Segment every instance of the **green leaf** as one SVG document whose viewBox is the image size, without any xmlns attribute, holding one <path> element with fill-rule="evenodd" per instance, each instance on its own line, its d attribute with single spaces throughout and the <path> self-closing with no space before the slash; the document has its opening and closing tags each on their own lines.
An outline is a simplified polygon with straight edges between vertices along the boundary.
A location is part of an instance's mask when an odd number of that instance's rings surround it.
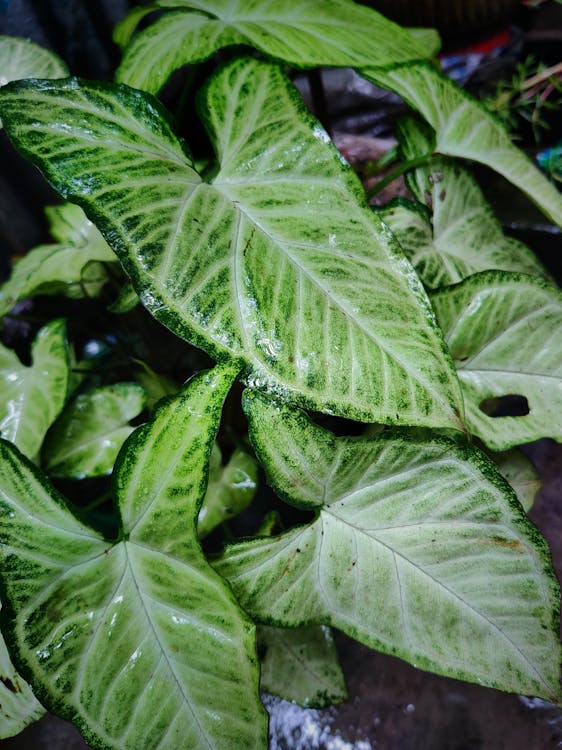
<svg viewBox="0 0 562 750">
<path fill-rule="evenodd" d="M 490 454 L 490 457 L 514 490 L 524 510 L 528 512 L 533 505 L 536 494 L 540 488 L 541 484 L 540 478 L 532 462 L 518 449 L 513 449 L 503 452 Z"/>
<path fill-rule="evenodd" d="M 143 361 L 139 359 L 132 359 L 137 366 L 134 375 L 135 379 L 141 384 L 146 393 L 146 406 L 150 411 L 164 397 L 176 394 L 179 389 L 177 383 L 170 378 L 164 375 L 156 373 Z"/>
<path fill-rule="evenodd" d="M 251 455 L 237 447 L 233 453 L 226 465 L 222 466 L 222 458 L 219 446 L 215 443 L 211 455 L 209 469 L 209 481 L 205 498 L 198 517 L 198 534 L 201 539 L 221 524 L 239 514 L 250 504 L 253 499 L 257 488 L 258 470 L 256 462 Z"/>
<path fill-rule="evenodd" d="M 562 441 L 562 423 L 559 416 L 562 411 L 562 294 L 558 289 L 530 276 L 512 273 L 491 271 L 475 275 L 455 286 L 438 291 L 432 297 L 433 305 L 455 362 L 464 393 L 467 427 L 492 450 L 503 450 L 544 437 Z M 526 399 L 529 412 L 518 416 L 489 416 L 496 406 L 501 408 L 502 402 L 496 400 L 508 396 L 517 396 Z"/>
<path fill-rule="evenodd" d="M 43 327 L 37 335 L 32 348 L 32 364 L 28 367 L 21 363 L 15 352 L 0 345 L 0 433 L 2 437 L 13 442 L 32 461 L 37 455 L 47 430 L 62 410 L 67 396 L 70 373 L 69 353 L 66 338 L 66 327 L 64 321 L 56 320 Z"/>
<path fill-rule="evenodd" d="M 216 359 L 239 358 L 246 364 L 249 383 L 281 394 L 311 408 L 361 420 L 459 428 L 462 405 L 455 373 L 421 284 L 381 221 L 367 208 L 361 184 L 310 115 L 278 67 L 249 59 L 237 59 L 222 69 L 205 90 L 202 108 L 219 156 L 220 169 L 212 184 L 201 182 L 181 141 L 174 136 L 157 101 L 125 86 L 82 84 L 75 79 L 60 86 L 50 83 L 10 85 L 0 92 L 7 131 L 18 147 L 37 164 L 59 190 L 81 204 L 111 242 L 144 305 L 171 330 L 207 350 Z M 64 122 L 64 128 L 53 128 L 52 120 Z"/>
<path fill-rule="evenodd" d="M 548 278 L 548 274 L 533 253 L 522 243 L 513 238 L 505 237 L 500 224 L 471 173 L 448 158 L 430 158 L 427 164 L 410 171 L 407 179 L 410 188 L 420 202 L 425 203 L 432 216 L 416 204 L 400 199 L 379 210 L 379 214 L 395 235 L 426 286 L 432 288 L 458 282 L 476 272 L 493 269 L 523 272 Z M 404 161 L 412 161 L 431 153 L 434 147 L 434 137 L 430 129 L 412 118 L 403 118 L 399 123 L 398 136 Z"/>
<path fill-rule="evenodd" d="M 554 223 L 562 225 L 562 195 L 520 150 L 514 146 L 505 128 L 478 102 L 430 64 L 422 62 L 412 65 L 405 65 L 393 70 L 363 69 L 359 73 L 370 81 L 398 93 L 408 104 L 419 112 L 435 131 L 436 138 L 435 151 L 441 154 L 469 159 L 484 164 L 498 172 L 524 192 Z"/>
<path fill-rule="evenodd" d="M 39 246 L 33 249 L 19 261 L 15 265 L 10 278 L 0 289 L 0 316 L 4 315 L 21 299 L 39 294 L 54 295 L 62 295 L 72 298 L 93 297 L 98 295 L 108 276 L 100 262 L 116 262 L 116 257 L 99 232 L 78 206 L 68 204 L 60 207 L 51 207 L 46 210 L 53 235 L 60 240 L 58 244 Z"/>
<path fill-rule="evenodd" d="M 312 423 L 303 413 L 271 401 L 256 393 L 245 392 L 245 408 L 249 418 L 251 439 L 275 491 L 294 505 L 316 511 L 316 519 L 308 525 L 295 528 L 277 537 L 243 542 L 229 546 L 216 567 L 230 581 L 241 604 L 255 619 L 286 627 L 324 622 L 338 628 L 367 645 L 401 657 L 422 668 L 505 690 L 559 700 L 560 645 L 558 637 L 559 589 L 546 544 L 526 517 L 511 489 L 481 452 L 442 438 L 424 442 L 390 431 L 376 439 L 337 437 Z"/>
<path fill-rule="evenodd" d="M 68 76 L 68 69 L 62 60 L 52 52 L 22 38 L 0 35 L 0 87 L 11 81 L 26 78 L 63 78 Z M 0 120 L 0 129 L 2 124 Z"/>
<path fill-rule="evenodd" d="M 440 160 L 428 173 L 429 178 L 443 176 L 443 182 L 433 186 L 437 193 L 433 207 L 433 222 L 418 204 L 398 199 L 377 212 L 393 233 L 426 286 L 433 289 L 460 281 L 476 272 L 492 269 L 527 273 L 548 279 L 548 273 L 529 248 L 516 239 L 504 236 L 501 227 L 491 208 L 484 200 L 479 188 L 468 171 L 457 170 Z"/>
<path fill-rule="evenodd" d="M 265 626 L 259 626 L 258 631 L 258 641 L 261 658 L 261 679 L 260 686 L 263 691 L 307 708 L 323 708 L 346 700 L 348 696 L 344 678 L 330 629 L 323 626 L 311 626 L 303 628 L 288 629 Z"/>
<path fill-rule="evenodd" d="M 0 740 L 17 735 L 27 726 L 41 717 L 44 713 L 44 709 L 34 696 L 30 687 L 17 672 L 11 662 L 4 639 L 0 634 Z"/>
<path fill-rule="evenodd" d="M 424 203 L 432 213 L 432 217 L 409 202 L 397 202 L 381 210 L 380 215 L 392 230 L 426 286 L 432 288 L 458 282 L 476 272 L 492 269 L 522 272 L 549 278 L 548 274 L 536 257 L 524 244 L 513 238 L 505 237 L 500 224 L 471 173 L 459 164 L 447 158 L 431 158 L 428 163 L 413 170 L 407 177 L 409 187 L 420 202 Z M 397 134 L 404 160 L 412 161 L 432 152 L 434 135 L 427 126 L 408 117 L 400 121 Z"/>
<path fill-rule="evenodd" d="M 124 314 L 129 312 L 137 306 L 140 301 L 133 287 L 130 282 L 126 282 L 121 289 L 116 299 L 108 307 L 109 311 L 116 314 Z"/>
<path fill-rule="evenodd" d="M 341 66 L 375 66 L 404 63 L 425 58 L 436 40 L 425 37 L 419 41 L 407 31 L 373 10 L 346 0 L 317 0 L 313 3 L 300 3 L 293 0 L 279 0 L 275 3 L 265 3 L 261 0 L 239 0 L 235 2 L 222 0 L 160 0 L 147 8 L 172 9 L 135 37 L 125 52 L 115 79 L 154 94 L 160 90 L 174 70 L 186 64 L 200 62 L 223 47 L 235 45 L 249 45 L 275 60 L 280 60 L 294 67 Z M 131 23 L 126 18 L 118 32 L 119 41 L 124 41 L 129 36 L 133 26 L 145 14 L 134 8 Z"/>
<path fill-rule="evenodd" d="M 266 747 L 267 721 L 258 697 L 258 671 L 255 650 L 255 627 L 238 607 L 227 584 L 209 568 L 197 540 L 195 522 L 205 488 L 208 456 L 219 422 L 223 400 L 235 374 L 233 368 L 219 368 L 195 377 L 181 393 L 158 410 L 154 419 L 132 434 L 118 458 L 114 485 L 123 526 L 120 541 L 112 545 L 72 516 L 62 499 L 41 474 L 8 443 L 0 444 L 2 486 L 0 524 L 6 554 L 0 560 L 6 607 L 2 629 L 46 708 L 72 720 L 93 747 L 134 750 L 145 747 L 175 750 L 180 747 L 209 750 L 235 750 Z"/>
<path fill-rule="evenodd" d="M 122 445 L 134 428 L 129 425 L 129 421 L 135 417 L 143 410 L 146 400 L 145 390 L 142 386 L 134 383 L 117 383 L 88 391 L 79 395 L 69 403 L 51 428 L 44 442 L 42 453 L 42 466 L 51 476 L 79 479 L 106 475 L 111 473 L 118 453 Z"/>
</svg>

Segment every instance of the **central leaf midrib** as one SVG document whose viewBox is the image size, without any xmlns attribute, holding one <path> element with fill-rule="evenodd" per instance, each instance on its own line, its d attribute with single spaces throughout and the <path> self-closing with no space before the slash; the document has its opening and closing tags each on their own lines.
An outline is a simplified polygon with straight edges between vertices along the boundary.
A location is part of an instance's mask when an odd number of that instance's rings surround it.
<svg viewBox="0 0 562 750">
<path fill-rule="evenodd" d="M 147 607 L 145 603 L 141 588 L 135 575 L 134 567 L 129 556 L 128 548 L 129 542 L 123 542 L 126 556 L 126 563 L 130 571 L 133 583 L 137 592 L 139 601 L 155 640 L 173 678 L 176 686 L 183 698 L 184 704 L 189 710 L 199 730 L 200 734 L 209 750 L 214 750 L 213 744 L 210 739 L 208 734 L 201 724 L 199 719 L 191 703 L 191 697 L 187 695 L 179 678 L 158 635 L 157 629 L 150 615 Z"/>
<path fill-rule="evenodd" d="M 399 365 L 403 371 L 415 381 L 422 385 L 427 392 L 433 394 L 437 402 L 449 413 L 453 410 L 440 390 L 436 390 L 435 384 L 430 382 L 417 371 L 411 371 L 407 364 L 403 362 L 402 358 L 393 352 L 377 338 L 374 332 L 366 328 L 361 320 L 353 315 L 344 304 L 328 292 L 320 280 L 311 272 L 299 263 L 280 240 L 276 239 L 264 226 L 239 204 L 235 205 L 229 195 L 218 186 L 217 190 L 232 202 L 236 211 L 244 215 L 251 225 L 267 236 L 278 250 L 280 254 L 284 255 L 296 268 L 302 272 L 324 297 L 348 319 L 352 321 L 364 335 L 388 357 Z M 239 242 L 237 242 L 237 250 L 239 250 Z M 255 352 L 254 346 L 251 352 Z M 260 357 L 259 362 L 263 364 Z"/>
</svg>

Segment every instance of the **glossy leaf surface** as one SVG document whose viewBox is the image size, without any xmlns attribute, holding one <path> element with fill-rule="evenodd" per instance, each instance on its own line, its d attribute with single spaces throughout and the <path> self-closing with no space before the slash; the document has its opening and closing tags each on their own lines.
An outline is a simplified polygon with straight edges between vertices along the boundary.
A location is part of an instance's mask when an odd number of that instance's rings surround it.
<svg viewBox="0 0 562 750">
<path fill-rule="evenodd" d="M 107 277 L 101 262 L 116 262 L 116 257 L 92 222 L 87 219 L 83 212 L 78 206 L 69 204 L 59 207 L 50 207 L 47 211 L 53 235 L 60 241 L 56 244 L 38 246 L 33 249 L 14 265 L 10 279 L 0 287 L 0 317 L 9 311 L 18 300 L 39 294 L 54 295 L 63 295 L 71 298 L 94 297 L 98 295 Z"/>
<path fill-rule="evenodd" d="M 501 174 L 526 194 L 554 223 L 562 225 L 562 195 L 534 165 L 523 152 L 514 146 L 505 128 L 479 103 L 431 65 L 423 62 L 412 65 L 407 65 L 391 70 L 364 69 L 359 72 L 370 81 L 396 92 L 412 107 L 417 110 L 435 131 L 436 140 L 434 150 L 438 153 L 472 160 L 483 164 Z"/>
<path fill-rule="evenodd" d="M 42 466 L 52 476 L 78 479 L 105 475 L 111 473 L 117 455 L 123 443 L 133 430 L 129 422 L 141 412 L 145 405 L 146 395 L 143 386 L 133 383 L 120 383 L 102 387 L 80 394 L 68 404 L 47 435 L 42 452 Z"/>
<path fill-rule="evenodd" d="M 562 336 L 562 294 L 558 289 L 530 276 L 500 272 L 486 272 L 471 277 L 462 283 L 435 293 L 432 302 L 454 359 L 464 392 L 467 424 L 470 430 L 494 450 L 502 450 L 544 437 L 562 441 Z M 502 415 L 502 398 L 515 396 L 523 401 L 522 408 L 517 404 L 520 416 Z M 499 416 L 491 416 L 497 406 Z"/>
<path fill-rule="evenodd" d="M 276 60 L 280 60 L 294 67 L 387 65 L 422 59 L 427 57 L 429 42 L 434 49 L 435 38 L 418 40 L 404 29 L 372 10 L 347 0 L 319 0 L 303 2 L 292 0 L 278 0 L 274 3 L 261 0 L 159 0 L 148 8 L 172 9 L 137 35 L 126 50 L 117 74 L 117 80 L 156 94 L 174 70 L 188 63 L 201 62 L 223 47 L 235 45 L 248 45 Z M 133 25 L 126 19 L 117 35 L 121 42 L 125 41 Z M 134 8 L 133 19 L 138 20 L 142 12 Z"/>
<path fill-rule="evenodd" d="M 205 91 L 201 107 L 218 154 L 220 168 L 211 185 L 200 180 L 182 143 L 174 136 L 157 101 L 124 86 L 68 83 L 11 84 L 0 93 L 7 128 L 16 145 L 39 165 L 56 188 L 82 205 L 111 242 L 146 308 L 176 333 L 205 348 L 216 359 L 239 358 L 246 364 L 249 383 L 281 394 L 311 408 L 366 421 L 459 427 L 462 404 L 456 376 L 421 284 L 382 223 L 366 207 L 363 188 L 318 125 L 305 111 L 295 91 L 276 66 L 239 58 L 221 70 Z M 51 125 L 54 120 L 65 124 L 62 133 Z"/>
<path fill-rule="evenodd" d="M 552 569 L 547 545 L 527 518 L 509 486 L 481 452 L 443 439 L 420 441 L 390 431 L 378 439 L 337 437 L 313 424 L 303 413 L 247 392 L 244 397 L 252 441 L 275 491 L 292 504 L 315 511 L 317 520 L 272 538 L 243 542 L 228 547 L 216 568 L 229 579 L 244 608 L 256 618 L 284 627 L 324 622 L 333 625 L 367 645 L 401 657 L 420 667 L 509 691 L 553 698 L 559 697 L 558 585 Z"/>
<path fill-rule="evenodd" d="M 27 726 L 41 717 L 44 713 L 44 709 L 34 696 L 30 687 L 17 672 L 11 662 L 4 639 L 0 634 L 0 740 L 17 735 Z"/>
<path fill-rule="evenodd" d="M 256 749 L 266 747 L 266 718 L 259 700 L 254 626 L 238 607 L 228 586 L 208 565 L 196 539 L 195 521 L 205 488 L 208 456 L 219 422 L 223 399 L 235 373 L 232 369 L 220 368 L 199 375 L 174 399 L 160 407 L 153 420 L 133 433 L 120 455 L 114 484 L 123 525 L 121 541 L 112 545 L 72 516 L 63 500 L 39 472 L 8 443 L 1 443 L 1 476 L 0 525 L 5 548 L 1 570 L 8 612 L 4 613 L 3 628 L 20 661 L 26 664 L 36 692 L 49 709 L 75 721 L 92 747 L 137 749 L 143 747 L 177 750 L 180 746 L 207 750 Z"/>
<path fill-rule="evenodd" d="M 29 367 L 22 364 L 15 352 L 0 345 L 0 434 L 3 438 L 12 442 L 28 457 L 32 459 L 36 457 L 48 429 L 61 411 L 66 400 L 69 385 L 70 369 L 65 323 L 61 319 L 50 323 L 39 331 L 32 347 L 32 363 Z"/>
<path fill-rule="evenodd" d="M 209 467 L 209 480 L 206 495 L 198 516 L 198 534 L 201 539 L 208 534 L 215 528 L 226 521 L 242 512 L 251 502 L 256 492 L 258 477 L 258 470 L 257 463 L 249 453 L 238 448 L 233 453 L 227 463 L 223 466 L 220 448 L 215 442 L 211 455 Z"/>
<path fill-rule="evenodd" d="M 263 691 L 307 708 L 323 708 L 346 700 L 348 696 L 343 673 L 339 663 L 332 635 L 329 628 L 322 626 L 312 626 L 292 629 L 261 626 L 258 629 L 258 640 L 261 657 L 261 677 L 260 686 Z"/>
</svg>

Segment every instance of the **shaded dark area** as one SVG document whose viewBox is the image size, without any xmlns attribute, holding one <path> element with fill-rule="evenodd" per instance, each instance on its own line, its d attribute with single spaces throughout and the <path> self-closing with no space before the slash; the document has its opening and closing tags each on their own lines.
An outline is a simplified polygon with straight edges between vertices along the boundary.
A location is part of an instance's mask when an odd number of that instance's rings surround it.
<svg viewBox="0 0 562 750">
<path fill-rule="evenodd" d="M 265 699 L 271 715 L 271 750 L 552 750 L 562 746 L 562 710 L 542 701 L 522 698 L 424 673 L 394 658 L 373 652 L 340 635 L 338 644 L 351 695 L 346 704 L 321 711 L 306 710 L 273 698 Z M 127 0 L 0 0 L 0 33 L 27 37 L 54 50 L 67 61 L 73 74 L 109 81 L 120 53 L 110 39 L 114 24 L 137 2 Z M 146 361 L 181 382 L 195 370 L 208 366 L 211 360 L 158 325 L 146 312 L 138 308 L 123 319 L 123 330 L 130 329 L 133 343 L 124 334 L 117 349 L 104 302 L 57 300 L 57 315 L 66 316 L 83 352 L 94 333 L 100 342 L 100 316 L 106 316 L 105 337 L 97 365 L 102 383 L 105 367 L 116 373 L 129 371 L 131 351 L 141 351 Z M 0 277 L 7 274 L 10 259 L 49 239 L 41 208 L 59 200 L 36 170 L 14 153 L 4 134 L 0 132 Z M 530 245 L 560 282 L 562 279 L 561 234 L 517 191 L 500 178 L 483 170 L 479 173 L 488 198 L 496 206 L 507 230 Z M 372 87 L 345 83 L 337 94 L 326 85 L 324 106 L 337 130 L 386 138 L 396 117 L 406 110 L 395 96 L 379 92 L 375 101 Z M 549 542 L 558 574 L 562 576 L 562 446 L 546 440 L 525 448 L 544 480 L 531 515 Z M 519 55 L 533 54 L 549 65 L 559 61 L 562 37 L 562 7 L 551 4 L 539 12 L 517 8 L 515 17 L 523 33 Z M 4 750 L 83 750 L 86 746 L 73 726 L 49 715 L 16 738 L 0 742 Z M 21 317 L 8 320 L 3 333 L 5 342 L 16 345 L 23 360 L 29 359 L 29 344 L 39 326 L 51 317 L 53 300 L 41 298 L 21 306 Z M 309 516 L 280 503 L 262 481 L 260 494 L 252 508 L 231 523 L 235 534 L 250 534 L 256 530 L 266 509 L 273 508 L 279 512 L 280 530 L 305 521 Z M 162 96 L 186 130 L 190 126 L 188 112 L 193 100 L 191 93 L 183 102 L 178 99 L 189 73 L 182 71 L 173 78 Z M 221 444 L 232 447 L 232 427 L 242 422 L 238 391 L 233 393 L 226 405 L 220 437 Z M 357 429 L 357 425 L 321 415 L 316 421 L 341 434 Z M 526 405 L 516 399 L 484 406 L 499 417 L 504 407 L 524 414 Z M 95 480 L 85 488 L 84 506 L 108 489 L 107 480 Z M 111 533 L 111 510 L 102 506 L 93 522 Z M 558 138 L 562 131 L 559 112 L 552 116 L 550 138 Z M 502 28 L 506 20 L 499 15 L 485 27 L 486 33 Z M 470 83 L 475 90 L 490 83 L 490 77 L 475 75 Z M 470 40 L 451 31 L 446 41 L 452 45 Z M 71 496 L 77 490 L 71 481 L 58 485 Z M 217 536 L 208 538 L 208 549 L 215 549 L 221 540 Z M 192 83 L 193 91 L 208 69 L 204 67 Z M 410 12 L 407 23 L 418 23 Z M 529 134 L 523 129 L 523 143 Z"/>
</svg>

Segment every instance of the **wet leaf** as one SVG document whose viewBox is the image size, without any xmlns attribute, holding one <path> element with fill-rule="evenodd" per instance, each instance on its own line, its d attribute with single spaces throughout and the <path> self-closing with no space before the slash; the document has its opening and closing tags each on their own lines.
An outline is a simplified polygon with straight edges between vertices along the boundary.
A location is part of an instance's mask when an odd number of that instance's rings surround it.
<svg viewBox="0 0 562 750">
<path fill-rule="evenodd" d="M 258 630 L 258 641 L 261 654 L 261 679 L 260 686 L 263 691 L 307 708 L 322 708 L 347 700 L 347 690 L 330 629 L 322 626 L 313 626 L 291 629 L 260 626 Z"/>
<path fill-rule="evenodd" d="M 240 57 L 222 69 L 206 88 L 201 106 L 219 156 L 220 168 L 211 185 L 202 181 L 155 99 L 123 86 L 72 82 L 10 85 L 0 92 L 7 131 L 19 148 L 42 168 L 49 180 L 86 210 L 113 245 L 144 305 L 174 332 L 206 349 L 215 359 L 238 358 L 245 363 L 250 384 L 282 395 L 308 407 L 360 420 L 459 428 L 462 405 L 455 373 L 420 282 L 383 225 L 366 206 L 362 186 L 315 121 L 304 111 L 301 101 L 278 67 Z M 58 119 L 65 124 L 61 133 L 51 124 Z"/>
<path fill-rule="evenodd" d="M 29 458 L 35 459 L 48 429 L 62 410 L 68 393 L 70 373 L 69 355 L 64 321 L 56 320 L 43 327 L 37 335 L 32 348 L 32 363 L 29 367 L 22 364 L 15 352 L 0 345 L 0 434 L 3 438 L 12 442 Z"/>
<path fill-rule="evenodd" d="M 244 397 L 252 441 L 274 490 L 291 504 L 315 511 L 316 520 L 275 537 L 231 544 L 216 565 L 220 573 L 227 577 L 244 608 L 255 618 L 287 628 L 321 622 L 337 627 L 366 645 L 401 657 L 421 668 L 510 691 L 556 700 L 560 699 L 558 617 L 559 587 L 551 566 L 548 547 L 524 513 L 511 489 L 482 452 L 442 438 L 424 442 L 390 431 L 377 438 L 337 437 L 312 423 L 303 413 L 247 391 Z"/>
<path fill-rule="evenodd" d="M 265 3 L 260 0 L 194 0 L 158 0 L 144 9 L 134 9 L 115 32 L 121 45 L 127 41 L 136 24 L 146 12 L 159 8 L 169 10 L 146 29 L 140 32 L 126 49 L 116 76 L 117 80 L 146 91 L 157 94 L 174 70 L 188 63 L 201 62 L 223 47 L 235 45 L 249 45 L 275 60 L 281 60 L 294 67 L 387 65 L 426 58 L 435 47 L 435 37 L 424 34 L 420 40 L 373 10 L 347 0 L 318 0 L 298 3 L 293 0 L 279 0 L 275 3 Z"/>
<path fill-rule="evenodd" d="M 40 473 L 8 443 L 0 443 L 2 487 L 0 525 L 5 551 L 0 563 L 8 613 L 4 613 L 3 631 L 29 672 L 34 688 L 47 708 L 77 724 L 92 747 L 137 750 L 141 747 L 241 750 L 266 747 L 267 720 L 259 699 L 254 627 L 237 605 L 227 584 L 208 566 L 197 540 L 195 522 L 205 489 L 208 458 L 219 422 L 223 400 L 235 374 L 232 368 L 218 368 L 198 376 L 176 397 L 159 408 L 153 420 L 135 431 L 121 452 L 114 485 L 123 526 L 120 541 L 111 544 L 72 516 L 61 497 Z"/>
<path fill-rule="evenodd" d="M 562 294 L 557 288 L 531 276 L 497 271 L 491 271 L 475 275 L 457 285 L 436 292 L 432 297 L 432 302 L 455 362 L 464 393 L 467 425 L 489 448 L 501 451 L 545 436 L 562 441 L 562 423 L 560 419 L 562 404 Z M 518 416 L 510 415 L 510 407 L 516 407 Z"/>
<path fill-rule="evenodd" d="M 146 396 L 144 388 L 140 385 L 133 383 L 117 383 L 88 391 L 80 394 L 68 404 L 49 432 L 44 443 L 42 453 L 42 467 L 52 476 L 79 479 L 106 475 L 111 473 L 117 455 L 123 443 L 133 430 L 129 422 L 141 412 L 145 406 Z"/>
</svg>

